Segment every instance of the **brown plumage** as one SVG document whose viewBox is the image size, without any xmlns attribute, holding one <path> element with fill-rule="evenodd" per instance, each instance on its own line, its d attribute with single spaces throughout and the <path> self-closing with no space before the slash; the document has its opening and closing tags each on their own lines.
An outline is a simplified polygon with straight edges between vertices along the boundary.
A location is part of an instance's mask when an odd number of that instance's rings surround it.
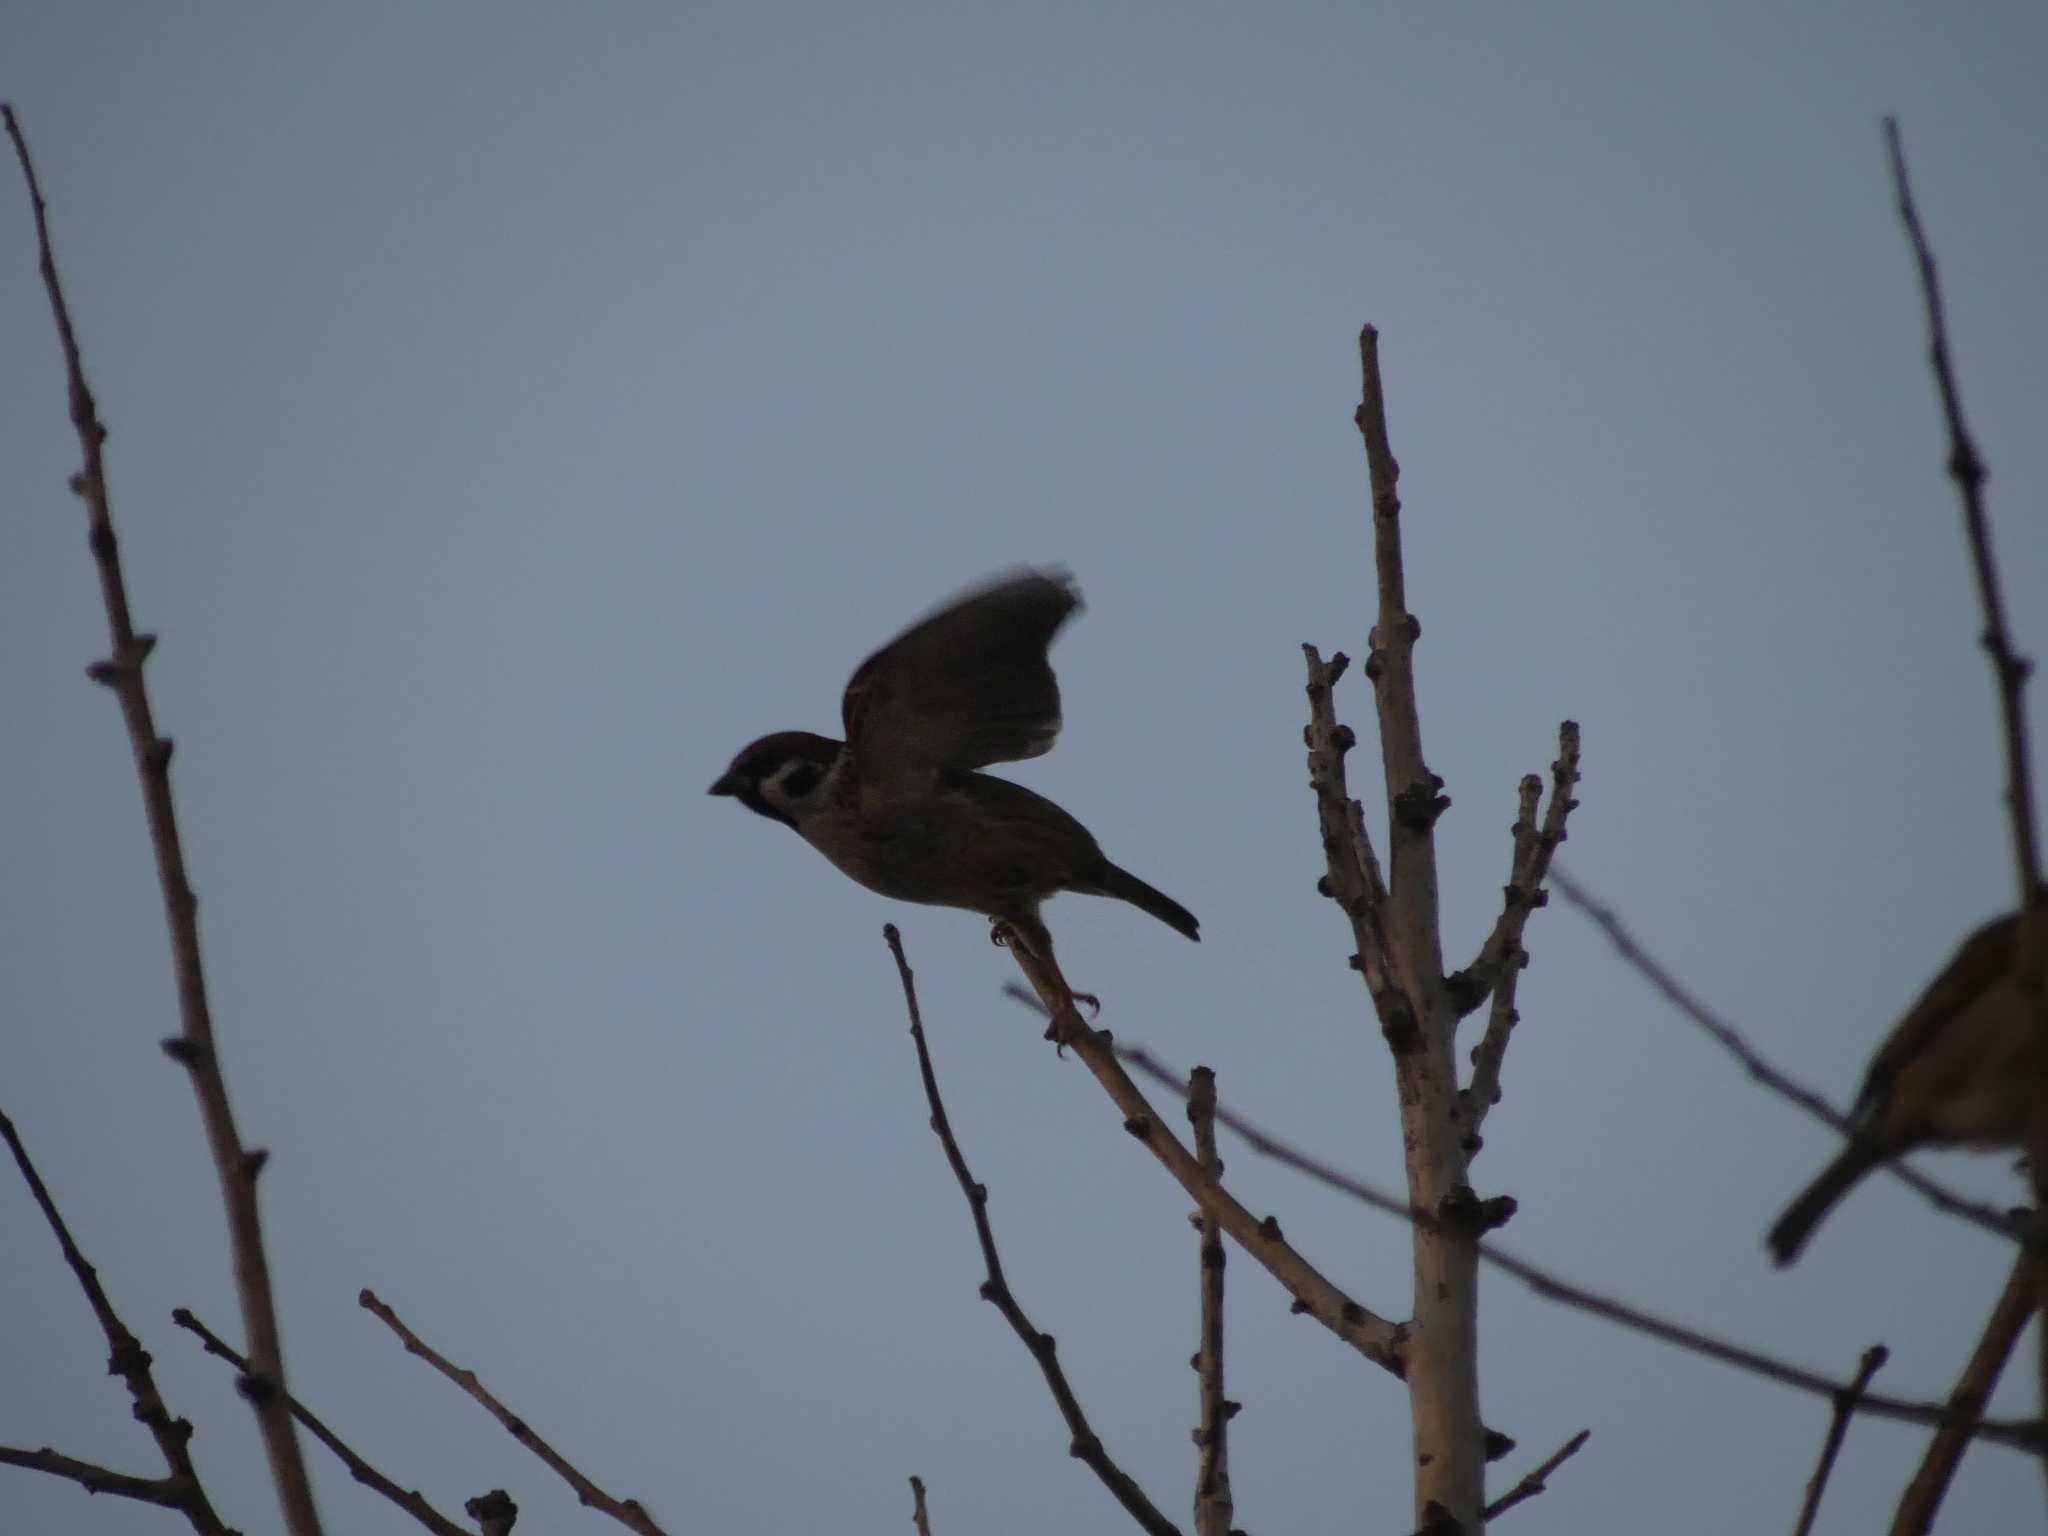
<svg viewBox="0 0 2048 1536">
<path fill-rule="evenodd" d="M 1087 829 L 1059 806 L 1019 785 L 975 770 L 989 763 L 1034 757 L 1051 749 L 1061 724 L 1059 692 L 1045 652 L 1080 601 L 1065 576 L 1024 571 L 958 597 L 871 656 L 854 673 L 842 701 L 845 743 L 807 732 L 778 732 L 748 745 L 711 788 L 791 827 L 856 882 L 895 899 L 963 908 L 988 915 L 1049 962 L 1052 941 L 1039 916 L 1041 902 L 1061 890 L 1119 898 L 1138 906 L 1191 939 L 1199 939 L 1198 922 L 1184 907 L 1110 861 Z"/>
<path fill-rule="evenodd" d="M 2020 987 L 2020 917 L 2015 912 L 1975 931 L 1886 1039 L 1869 1066 L 1854 1111 L 1855 1133 L 1845 1147 L 1789 1206 L 1766 1238 L 1777 1264 L 1790 1265 L 1823 1217 L 1869 1172 L 1894 1157 L 1926 1144 L 2008 1148 L 2023 1141 L 2043 1085 L 2039 1026 Z"/>
</svg>

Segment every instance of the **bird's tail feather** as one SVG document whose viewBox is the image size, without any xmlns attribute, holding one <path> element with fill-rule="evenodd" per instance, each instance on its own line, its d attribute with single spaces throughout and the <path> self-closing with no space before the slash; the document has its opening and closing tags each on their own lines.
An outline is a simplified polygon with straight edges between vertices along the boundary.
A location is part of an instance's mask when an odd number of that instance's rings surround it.
<svg viewBox="0 0 2048 1536">
<path fill-rule="evenodd" d="M 1162 892 L 1111 863 L 1091 888 L 1091 893 L 1122 899 L 1140 908 L 1194 941 L 1200 941 L 1199 924 L 1194 915 Z"/>
<path fill-rule="evenodd" d="M 1768 1234 L 1767 1243 L 1778 1266 L 1783 1267 L 1793 1262 L 1817 1225 L 1846 1193 L 1883 1159 L 1877 1151 L 1861 1141 L 1852 1141 L 1785 1210 Z"/>
</svg>

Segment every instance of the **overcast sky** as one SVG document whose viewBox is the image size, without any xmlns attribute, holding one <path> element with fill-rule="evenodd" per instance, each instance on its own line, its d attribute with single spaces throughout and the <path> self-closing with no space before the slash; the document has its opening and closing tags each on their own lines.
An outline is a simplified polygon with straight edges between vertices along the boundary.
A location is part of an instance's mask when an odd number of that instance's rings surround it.
<svg viewBox="0 0 2048 1536">
<path fill-rule="evenodd" d="M 2048 13 L 2035 3 L 1633 6 L 71 4 L 0 6 L 0 82 L 34 145 L 109 445 L 116 514 L 199 895 L 221 1042 L 245 1135 L 273 1152 L 262 1193 L 293 1387 L 366 1456 L 446 1509 L 503 1484 L 536 1532 L 607 1528 L 354 1303 L 369 1285 L 606 1486 L 682 1533 L 905 1530 L 917 1472 L 940 1534 L 1130 1528 L 1082 1466 L 1030 1359 L 985 1302 L 971 1225 L 927 1122 L 881 923 L 903 925 L 948 1100 L 1024 1307 L 1051 1334 L 1111 1452 L 1179 1519 L 1191 1497 L 1196 1257 L 1184 1199 L 1000 987 L 1014 970 L 971 915 L 890 905 L 706 787 L 743 742 L 777 727 L 836 731 L 839 691 L 861 657 L 953 590 L 1018 563 L 1070 567 L 1088 604 L 1055 645 L 1067 730 L 1052 756 L 1013 769 L 1203 920 L 1199 948 L 1129 907 L 1070 895 L 1047 909 L 1069 971 L 1121 1037 L 1217 1071 L 1224 1100 L 1366 1178 L 1398 1184 L 1399 1134 L 1385 1050 L 1327 902 L 1303 757 L 1302 641 L 1363 655 L 1373 598 L 1354 335 L 1378 324 L 1403 494 L 1427 755 L 1455 804 L 1439 827 L 1448 957 L 1469 957 L 1499 902 L 1517 777 L 1549 764 L 1560 718 L 1583 723 L 1586 773 L 1565 863 L 1780 1064 L 1846 1102 L 1872 1045 L 1972 926 L 2014 903 L 1991 688 L 1878 124 L 1899 114 L 1942 270 L 2021 647 L 2048 655 Z M 239 1335 L 217 1195 L 189 1087 L 155 1045 L 178 1025 L 140 806 L 114 703 L 83 671 L 106 643 L 25 196 L 0 193 L 0 702 L 0 1095 L 158 1372 L 226 1519 L 249 1533 L 277 1526 L 249 1414 L 169 1310 Z M 1676 1017 L 1559 902 L 1532 921 L 1518 1031 L 1474 1181 L 1521 1204 L 1501 1242 L 1578 1280 L 1829 1373 L 1884 1340 L 1890 1393 L 1944 1394 L 1995 1296 L 2010 1254 L 1877 1179 L 1781 1275 L 1760 1234 L 1831 1144 Z M 1827 1405 L 1567 1312 L 1488 1274 L 1483 1294 L 1485 1416 L 1519 1441 L 1498 1488 L 1583 1426 L 1592 1442 L 1509 1530 L 1786 1530 L 1826 1425 Z M 1409 1530 L 1406 1399 L 1238 1255 L 1228 1271 L 1237 1523 L 1257 1534 Z M 11 1174 L 0 1186 L 0 1441 L 158 1472 L 55 1246 Z M 1226 1143 L 1232 1184 L 1365 1305 L 1408 1314 L 1407 1234 Z M 1820 1529 L 1878 1528 L 1922 1449 L 1921 1431 L 1859 1422 L 1842 1454 Z M 0 1468 L 0 1531 L 167 1532 L 173 1518 Z M 2037 1526 L 2042 1477 L 2017 1454 L 1981 1448 L 1963 1464 L 1947 1530 Z M 414 1528 L 307 1445 L 331 1533 Z M 1931 1160 L 1987 1199 L 2023 1197 L 2005 1159 Z M 1340 697 L 1371 795 L 1371 700 L 1356 672 Z M 2033 1411 L 2029 1367 L 1996 1406 Z"/>
</svg>

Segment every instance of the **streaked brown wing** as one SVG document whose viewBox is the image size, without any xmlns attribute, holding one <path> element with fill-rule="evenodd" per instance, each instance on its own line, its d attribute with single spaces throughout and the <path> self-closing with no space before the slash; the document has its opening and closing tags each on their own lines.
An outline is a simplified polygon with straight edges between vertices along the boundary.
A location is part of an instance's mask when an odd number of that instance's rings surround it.
<svg viewBox="0 0 2048 1536">
<path fill-rule="evenodd" d="M 1922 1052 L 1941 1027 L 2006 974 L 2014 964 L 2018 924 L 2018 914 L 2010 914 L 1985 925 L 1973 933 L 1893 1031 L 1869 1066 L 1859 1103 L 1879 1095 L 1903 1067 Z"/>
<path fill-rule="evenodd" d="M 941 608 L 866 660 L 854 674 L 842 699 L 845 735 L 867 780 L 910 778 L 1040 755 L 1051 748 L 1061 723 L 1058 687 L 1046 654 L 1054 633 L 1081 602 L 1070 580 L 1061 573 L 1021 572 L 972 591 Z"/>
</svg>

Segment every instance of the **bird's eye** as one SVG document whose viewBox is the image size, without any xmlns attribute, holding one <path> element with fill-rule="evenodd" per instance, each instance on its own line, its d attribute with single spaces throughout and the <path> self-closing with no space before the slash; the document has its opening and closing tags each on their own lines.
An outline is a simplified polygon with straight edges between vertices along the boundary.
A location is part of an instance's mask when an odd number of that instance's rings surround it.
<svg viewBox="0 0 2048 1536">
<path fill-rule="evenodd" d="M 778 776 L 777 785 L 783 795 L 792 799 L 800 799 L 809 793 L 817 784 L 822 775 L 822 770 L 817 764 L 806 761 L 791 762 Z"/>
</svg>

